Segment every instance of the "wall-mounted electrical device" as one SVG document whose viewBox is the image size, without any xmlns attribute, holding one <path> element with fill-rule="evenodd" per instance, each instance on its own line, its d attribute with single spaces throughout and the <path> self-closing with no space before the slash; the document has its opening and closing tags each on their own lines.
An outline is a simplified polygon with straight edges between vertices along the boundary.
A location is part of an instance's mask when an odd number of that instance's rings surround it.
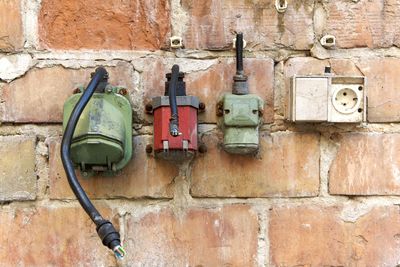
<svg viewBox="0 0 400 267">
<path fill-rule="evenodd" d="M 92 79 L 85 90 L 79 90 L 67 100 L 64 106 L 64 131 L 61 148 L 61 158 L 71 188 L 83 208 L 95 224 L 97 232 L 104 245 L 112 249 L 117 257 L 123 257 L 125 252 L 121 245 L 120 236 L 110 221 L 103 218 L 91 202 L 76 177 L 74 167 L 78 167 L 82 173 L 103 173 L 108 175 L 113 174 L 123 168 L 131 160 L 132 150 L 132 110 L 131 105 L 126 95 L 126 89 L 111 86 L 108 82 L 108 73 L 103 67 L 99 67 L 92 75 Z"/>
<path fill-rule="evenodd" d="M 232 94 L 225 94 L 222 99 L 218 104 L 217 109 L 217 115 L 222 116 L 222 127 L 224 134 L 223 148 L 226 152 L 236 154 L 246 154 L 255 153 L 259 147 L 259 126 L 261 122 L 263 107 L 264 109 L 264 102 L 259 96 L 249 93 L 247 78 L 243 70 L 243 34 L 239 33 L 236 37 L 236 74 L 233 79 L 234 80 L 233 85 Z"/>
<path fill-rule="evenodd" d="M 325 75 L 319 76 L 293 76 L 291 80 L 291 85 L 289 93 L 288 120 L 295 122 L 324 122 L 347 123 L 360 123 L 366 121 L 367 99 L 366 78 L 362 76 L 335 76 L 330 73 L 330 67 L 325 67 Z"/>
<path fill-rule="evenodd" d="M 199 107 L 199 99 L 195 96 L 190 96 L 186 95 L 186 85 L 184 81 L 184 73 L 179 71 L 179 65 L 174 65 L 171 72 L 166 75 L 167 80 L 165 84 L 165 92 L 164 96 L 157 96 L 152 99 L 152 110 L 154 117 L 154 154 L 158 157 L 173 161 L 179 161 L 193 157 L 198 148 L 198 139 L 197 126 L 198 122 L 197 115 Z"/>
</svg>

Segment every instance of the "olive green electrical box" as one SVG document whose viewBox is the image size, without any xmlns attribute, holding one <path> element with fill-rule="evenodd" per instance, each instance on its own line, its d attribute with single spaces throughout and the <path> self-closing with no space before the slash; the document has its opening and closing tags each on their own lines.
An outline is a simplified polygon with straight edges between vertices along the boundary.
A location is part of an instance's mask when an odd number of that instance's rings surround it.
<svg viewBox="0 0 400 267">
<path fill-rule="evenodd" d="M 241 95 L 225 94 L 222 100 L 221 106 L 223 115 L 224 148 L 227 152 L 235 154 L 248 154 L 256 152 L 259 146 L 259 134 L 258 130 L 261 120 L 261 116 L 264 105 L 264 101 L 259 96 L 252 94 Z"/>
<path fill-rule="evenodd" d="M 71 160 L 81 171 L 85 175 L 100 172 L 107 175 L 113 175 L 124 167 L 130 161 L 132 154 L 132 110 L 130 102 L 126 96 L 126 89 L 107 85 L 104 90 L 100 92 L 96 91 L 88 103 L 80 117 L 73 135 L 71 146 Z M 72 111 L 82 94 L 84 88 L 79 88 L 80 92 L 71 96 L 64 105 L 63 127 L 65 129 Z"/>
<path fill-rule="evenodd" d="M 259 145 L 259 125 L 261 124 L 262 114 L 264 106 L 264 102 L 259 96 L 249 93 L 247 77 L 244 73 L 243 62 L 243 52 L 244 42 L 242 33 L 238 33 L 236 36 L 235 46 L 236 50 L 236 73 L 233 78 L 232 94 L 225 94 L 219 103 L 217 113 L 219 116 L 223 116 L 223 121 L 222 126 L 224 133 L 223 147 L 226 152 L 234 154 L 253 154 L 258 151 Z"/>
</svg>

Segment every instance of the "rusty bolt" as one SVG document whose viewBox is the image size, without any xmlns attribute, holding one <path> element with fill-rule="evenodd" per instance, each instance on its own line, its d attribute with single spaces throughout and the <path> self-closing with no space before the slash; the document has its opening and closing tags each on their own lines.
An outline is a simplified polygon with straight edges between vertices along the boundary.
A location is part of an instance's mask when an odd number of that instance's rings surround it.
<svg viewBox="0 0 400 267">
<path fill-rule="evenodd" d="M 81 92 L 79 88 L 77 88 L 73 90 L 73 94 L 77 94 Z"/>
<path fill-rule="evenodd" d="M 127 89 L 126 88 L 122 88 L 119 90 L 119 94 L 124 95 L 124 96 L 127 95 Z"/>
<path fill-rule="evenodd" d="M 223 104 L 222 102 L 218 102 L 217 104 L 216 111 L 216 115 L 219 117 L 223 116 Z"/>
<path fill-rule="evenodd" d="M 145 109 L 147 113 L 151 113 L 153 111 L 153 107 L 151 103 L 149 103 L 145 105 Z"/>
<path fill-rule="evenodd" d="M 202 153 L 206 153 L 207 151 L 208 150 L 206 145 L 205 144 L 201 144 L 198 149 L 199 152 Z"/>
<path fill-rule="evenodd" d="M 150 154 L 151 152 L 152 154 L 153 148 L 151 144 L 147 144 L 149 145 L 146 145 L 146 153 Z"/>
<path fill-rule="evenodd" d="M 206 106 L 204 102 L 200 102 L 199 105 L 199 110 L 204 111 L 206 107 Z"/>
</svg>

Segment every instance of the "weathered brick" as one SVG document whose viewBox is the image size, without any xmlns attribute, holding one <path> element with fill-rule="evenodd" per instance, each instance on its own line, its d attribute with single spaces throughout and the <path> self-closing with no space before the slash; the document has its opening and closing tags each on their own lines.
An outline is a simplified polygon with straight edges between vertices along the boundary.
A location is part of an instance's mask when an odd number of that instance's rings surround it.
<svg viewBox="0 0 400 267">
<path fill-rule="evenodd" d="M 1 0 L 0 3 L 0 51 L 11 51 L 20 50 L 23 46 L 24 41 L 23 32 L 21 13 L 21 0 Z"/>
<path fill-rule="evenodd" d="M 185 45 L 187 48 L 208 49 L 224 49 L 231 48 L 232 40 L 234 36 L 233 32 L 237 32 L 242 31 L 249 47 L 253 49 L 265 49 L 281 47 L 289 47 L 295 49 L 308 49 L 312 46 L 314 37 L 313 28 L 313 12 L 314 0 L 299 1 L 288 0 L 288 8 L 284 14 L 278 13 L 275 8 L 275 1 L 270 1 L 226 0 L 222 1 L 212 0 L 203 1 L 183 0 L 182 5 L 189 15 L 189 25 L 184 36 Z"/>
<path fill-rule="evenodd" d="M 193 166 L 191 194 L 197 197 L 287 197 L 314 196 L 318 194 L 319 190 L 319 138 L 318 134 L 300 133 L 274 133 L 270 135 L 262 133 L 260 139 L 261 148 L 259 157 L 232 155 L 225 152 L 220 148 L 221 137 L 213 134 L 203 136 L 202 140 L 208 147 L 207 153 L 198 156 Z"/>
<path fill-rule="evenodd" d="M 148 197 L 157 198 L 170 198 L 174 195 L 172 186 L 174 179 L 179 173 L 177 166 L 163 160 L 157 160 L 152 156 L 148 156 L 145 150 L 146 144 L 151 144 L 152 140 L 150 137 L 142 136 L 133 137 L 133 148 L 134 153 L 132 159 L 128 165 L 124 168 L 120 174 L 115 177 L 96 177 L 82 178 L 79 171 L 76 171 L 81 184 L 91 198 L 115 198 L 119 197 L 130 198 Z M 50 157 L 49 161 L 50 167 L 50 198 L 55 199 L 70 199 L 75 197 L 69 186 L 62 164 L 60 156 L 60 140 L 50 140 L 49 144 L 50 150 Z"/>
<path fill-rule="evenodd" d="M 114 257 L 112 252 L 102 244 L 96 232 L 95 226 L 84 212 L 82 208 L 77 206 L 71 207 L 52 205 L 47 207 L 25 208 L 4 208 L 0 209 L 0 220 L 2 227 L 0 227 L 0 241 L 2 245 L 0 252 L 0 258 L 1 266 L 114 266 L 115 262 Z M 105 207 L 101 208 L 102 215 L 110 217 L 111 211 Z M 114 226 L 118 228 L 118 224 L 114 222 Z"/>
<path fill-rule="evenodd" d="M 0 136 L 0 152 L 2 156 L 0 159 L 0 168 L 2 172 L 0 180 L 0 201 L 17 200 L 28 200 L 35 199 L 37 187 L 36 185 L 35 162 L 35 138 L 18 136 Z"/>
<path fill-rule="evenodd" d="M 400 44 L 399 33 L 400 3 L 398 0 L 384 1 L 374 1 L 362 0 L 360 1 L 328 1 L 325 5 L 327 12 L 326 28 L 325 32 L 336 36 L 337 46 L 341 48 L 366 47 L 374 48 L 381 47 L 389 47 L 393 45 L 397 46 Z"/>
<path fill-rule="evenodd" d="M 62 122 L 62 115 L 64 103 L 78 85 L 87 84 L 90 80 L 90 73 L 94 71 L 93 68 L 74 70 L 58 66 L 54 67 L 41 69 L 37 68 L 31 70 L 24 76 L 4 86 L 1 95 L 1 99 L 3 102 L 1 119 L 6 122 L 16 122 L 21 123 L 32 122 L 36 123 L 45 122 Z M 114 85 L 122 85 L 131 90 L 134 86 L 132 78 L 133 74 L 133 69 L 128 63 L 120 63 L 115 67 L 106 67 L 110 74 L 110 82 Z"/>
<path fill-rule="evenodd" d="M 346 216 L 346 207 L 336 206 L 301 205 L 303 206 L 287 205 L 273 208 L 270 213 L 269 229 L 270 249 L 270 266 L 396 266 L 400 259 L 399 253 L 395 253 L 400 247 L 398 240 L 400 221 L 399 207 L 391 206 L 378 206 L 357 215 L 355 210 L 351 211 L 351 218 Z"/>
<path fill-rule="evenodd" d="M 128 265 L 147 266 L 256 266 L 258 224 L 257 215 L 245 205 L 233 205 L 215 209 L 208 209 L 192 208 L 182 215 L 175 214 L 169 209 L 163 209 L 157 212 L 148 212 L 139 218 L 132 215 L 128 217 L 126 246 L 129 252 L 126 261 Z"/>
<path fill-rule="evenodd" d="M 221 59 L 205 69 L 194 70 L 188 71 L 185 76 L 187 94 L 199 97 L 200 101 L 206 103 L 206 108 L 205 112 L 199 114 L 199 122 L 215 123 L 217 121 L 216 112 L 216 106 L 223 94 L 232 91 L 233 79 L 236 67 L 234 59 Z M 272 59 L 263 59 L 245 58 L 244 63 L 245 72 L 248 76 L 249 88 L 250 93 L 258 94 L 266 103 L 264 113 L 264 122 L 271 123 L 273 120 L 274 113 L 273 106 L 274 65 Z M 145 91 L 144 100 L 145 104 L 151 102 L 151 98 L 155 96 L 163 95 L 165 88 L 165 74 L 171 71 L 171 62 L 167 60 L 144 59 L 140 62 L 142 75 L 143 86 Z M 194 60 L 184 64 L 199 64 L 200 60 Z M 183 70 L 190 67 L 181 64 Z"/>
<path fill-rule="evenodd" d="M 320 207 L 315 205 L 313 206 L 291 206 L 275 207 L 270 211 L 269 228 L 270 254 L 271 266 L 345 266 L 346 258 L 345 240 L 346 240 L 343 223 L 338 216 L 338 207 Z"/>
<path fill-rule="evenodd" d="M 354 228 L 351 233 L 352 244 L 351 251 L 351 255 L 349 258 L 360 266 L 397 266 L 400 261 L 400 255 L 396 252 L 400 250 L 400 230 L 400 219 L 399 206 L 394 206 L 380 207 L 375 208 L 365 215 L 358 219 Z"/>
<path fill-rule="evenodd" d="M 39 17 L 39 34 L 41 43 L 43 47 L 58 49 L 80 49 L 84 48 L 97 49 L 148 49 L 155 50 L 163 47 L 170 32 L 170 10 L 169 1 L 165 0 L 149 1 L 120 1 L 114 0 L 110 1 L 80 0 L 65 1 L 59 0 L 43 0 Z"/>
<path fill-rule="evenodd" d="M 368 122 L 398 122 L 400 119 L 400 92 L 397 87 L 400 83 L 400 77 L 396 71 L 400 66 L 400 60 L 397 58 L 386 58 L 372 58 L 360 59 L 358 63 L 359 68 L 367 78 L 368 94 Z"/>
<path fill-rule="evenodd" d="M 361 133 L 346 133 L 341 135 L 339 147 L 335 158 L 332 163 L 329 174 L 329 193 L 334 194 L 359 195 L 385 195 L 390 194 L 400 195 L 400 134 Z"/>
</svg>

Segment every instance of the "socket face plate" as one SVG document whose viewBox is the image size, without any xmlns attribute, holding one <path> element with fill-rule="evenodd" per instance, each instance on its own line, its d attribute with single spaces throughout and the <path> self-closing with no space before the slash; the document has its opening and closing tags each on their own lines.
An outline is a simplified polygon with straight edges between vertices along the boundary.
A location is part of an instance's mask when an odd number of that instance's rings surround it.
<svg viewBox="0 0 400 267">
<path fill-rule="evenodd" d="M 328 106 L 328 121 L 331 122 L 355 123 L 365 121 L 366 119 L 366 96 L 365 79 L 362 77 L 332 77 L 331 81 Z"/>
</svg>

